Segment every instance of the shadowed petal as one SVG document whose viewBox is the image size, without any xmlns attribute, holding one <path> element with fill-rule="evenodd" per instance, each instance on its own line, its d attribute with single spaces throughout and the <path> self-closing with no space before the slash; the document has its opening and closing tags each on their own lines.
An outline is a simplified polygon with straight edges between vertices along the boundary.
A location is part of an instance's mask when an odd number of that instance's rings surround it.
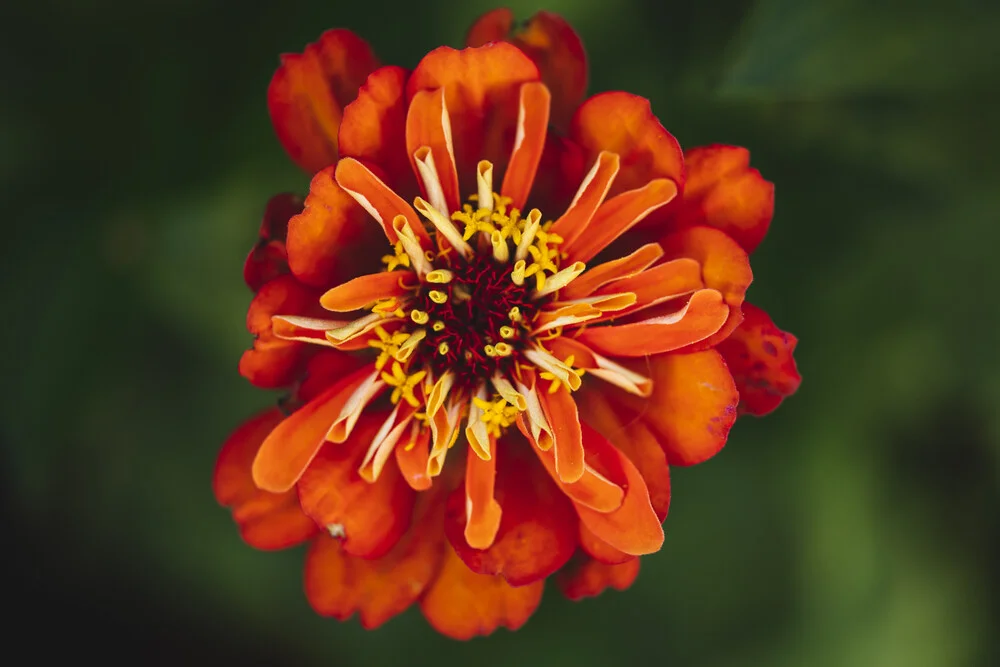
<svg viewBox="0 0 1000 667">
<path fill-rule="evenodd" d="M 234 519 L 239 526 L 241 535 L 248 544 L 262 550 L 283 549 L 297 544 L 307 539 L 317 531 L 317 526 L 300 508 L 297 495 L 294 491 L 276 494 L 261 490 L 254 484 L 251 472 L 252 464 L 262 441 L 284 417 L 279 409 L 273 408 L 260 413 L 243 424 L 228 437 L 219 455 L 213 477 L 213 489 L 218 503 L 232 508 Z"/>
<path fill-rule="evenodd" d="M 303 54 L 284 54 L 281 59 L 281 65 L 275 73 L 268 89 L 268 106 L 274 128 L 280 141 L 292 159 L 307 172 L 314 173 L 337 161 L 337 137 L 344 107 L 357 95 L 359 87 L 379 64 L 368 44 L 349 30 L 337 29 L 325 32 L 316 43 L 307 45 Z"/>
<path fill-rule="evenodd" d="M 565 596 L 571 600 L 577 601 L 587 597 L 597 596 L 609 587 L 622 591 L 630 587 L 639 573 L 640 565 L 638 557 L 617 565 L 606 564 L 592 559 L 588 559 L 565 569 L 557 579 L 557 584 Z"/>
<path fill-rule="evenodd" d="M 469 31 L 466 41 L 466 46 L 475 47 L 491 42 L 506 40 L 514 44 L 527 54 L 539 68 L 542 80 L 553 94 L 552 121 L 557 128 L 565 129 L 587 89 L 588 71 L 586 55 L 581 39 L 573 29 L 561 16 L 541 10 L 527 21 L 514 28 L 514 14 L 507 8 L 492 10 L 480 17 Z"/>
<path fill-rule="evenodd" d="M 304 202 L 300 196 L 285 193 L 274 196 L 267 203 L 259 233 L 259 239 L 248 255 L 244 265 L 244 280 L 253 292 L 259 291 L 264 284 L 279 276 L 289 272 L 286 248 L 287 227 L 289 219 L 302 211 Z"/>
<path fill-rule="evenodd" d="M 501 521 L 495 540 L 487 550 L 469 548 L 464 535 L 466 509 L 464 489 L 459 488 L 449 496 L 446 531 L 453 548 L 470 569 L 481 574 L 502 575 L 510 585 L 521 586 L 546 577 L 560 568 L 574 553 L 577 542 L 577 518 L 569 501 L 534 458 L 522 449 L 528 445 L 516 435 L 508 433 L 500 444 L 501 452 L 498 464 L 496 497 L 502 509 Z"/>
<path fill-rule="evenodd" d="M 450 546 L 447 546 L 441 571 L 420 603 L 422 612 L 432 626 L 439 632 L 455 639 L 466 640 L 475 636 L 488 635 L 501 626 L 515 631 L 524 624 L 540 603 L 544 587 L 544 579 L 524 586 L 513 587 L 500 576 L 478 574 L 469 569 Z"/>
</svg>

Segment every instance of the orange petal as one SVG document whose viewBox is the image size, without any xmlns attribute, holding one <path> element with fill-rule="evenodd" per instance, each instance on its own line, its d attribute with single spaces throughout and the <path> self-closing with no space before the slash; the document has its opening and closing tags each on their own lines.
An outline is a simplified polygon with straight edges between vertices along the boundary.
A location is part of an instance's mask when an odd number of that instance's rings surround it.
<svg viewBox="0 0 1000 667">
<path fill-rule="evenodd" d="M 595 294 L 617 294 L 627 292 L 635 294 L 637 301 L 626 309 L 608 314 L 618 317 L 687 295 L 705 287 L 701 277 L 701 267 L 697 261 L 689 258 L 678 258 L 653 267 L 633 276 L 609 282 L 598 290 Z"/>
<path fill-rule="evenodd" d="M 701 226 L 686 229 L 666 236 L 659 242 L 668 258 L 690 258 L 699 262 L 702 269 L 702 278 L 705 286 L 722 293 L 725 303 L 730 307 L 729 316 L 723 326 L 711 336 L 699 342 L 692 350 L 710 348 L 726 338 L 742 321 L 741 307 L 747 290 L 753 278 L 748 255 L 736 242 L 721 231 L 708 227 Z"/>
<path fill-rule="evenodd" d="M 640 188 L 655 179 L 664 178 L 674 181 L 680 191 L 683 186 L 685 174 L 683 156 L 677 141 L 666 131 L 652 112 L 648 100 L 628 93 L 620 92 L 609 92 L 596 95 L 583 102 L 573 118 L 570 137 L 592 158 L 602 151 L 616 152 L 620 157 L 622 167 L 609 196 Z M 668 209 L 660 209 L 649 216 L 641 223 L 641 227 L 648 228 L 668 219 Z"/>
<path fill-rule="evenodd" d="M 430 149 L 430 153 L 447 212 L 440 211 L 447 214 L 460 208 L 461 200 L 456 169 L 450 115 L 443 90 L 435 91 L 420 91 L 413 95 L 406 117 L 406 148 L 412 171 L 419 174 L 417 162 L 414 155 L 420 149 L 425 148 Z M 422 190 L 425 198 L 435 205 L 434 196 L 429 188 L 421 181 Z"/>
<path fill-rule="evenodd" d="M 521 431 L 532 443 L 534 451 L 551 477 L 565 494 L 578 506 L 587 506 L 599 512 L 611 512 L 618 508 L 622 505 L 625 494 L 621 486 L 585 464 L 583 476 L 577 481 L 573 483 L 565 483 L 560 480 L 555 470 L 554 452 L 550 449 L 545 451 L 541 450 L 525 428 L 521 427 L 523 420 L 519 420 L 518 424 Z"/>
<path fill-rule="evenodd" d="M 784 398 L 792 394 L 798 389 L 801 379 L 793 355 L 797 341 L 796 337 L 777 328 L 766 312 L 746 302 L 743 306 L 744 321 L 717 349 L 722 354 L 739 390 L 740 411 L 761 416 L 774 410 Z"/>
<path fill-rule="evenodd" d="M 391 271 L 360 276 L 329 290 L 320 297 L 320 304 L 326 309 L 333 312 L 348 312 L 369 306 L 381 299 L 402 296 L 409 292 L 405 282 L 408 277 L 414 284 L 417 280 L 410 272 L 400 271 Z"/>
<path fill-rule="evenodd" d="M 722 296 L 717 290 L 703 289 L 695 292 L 685 306 L 671 314 L 652 317 L 634 323 L 611 326 L 599 326 L 586 329 L 578 337 L 579 341 L 601 353 L 613 356 L 633 357 L 656 354 L 682 348 L 707 338 L 720 329 L 726 322 L 730 309 L 722 300 Z"/>
<path fill-rule="evenodd" d="M 544 587 L 544 579 L 518 588 L 511 586 L 500 576 L 478 574 L 469 569 L 449 545 L 446 550 L 440 573 L 420 603 L 422 613 L 436 630 L 454 639 L 465 640 L 480 635 L 488 635 L 501 626 L 515 631 L 524 624 L 540 603 Z"/>
<path fill-rule="evenodd" d="M 513 434 L 507 434 L 501 446 L 503 452 L 498 463 L 496 497 L 502 509 L 502 517 L 496 537 L 489 549 L 480 550 L 469 547 L 464 534 L 466 523 L 466 498 L 463 489 L 457 489 L 449 497 L 445 531 L 455 551 L 474 572 L 491 575 L 502 575 L 512 586 L 522 586 L 544 578 L 561 568 L 573 554 L 577 543 L 577 519 L 571 504 L 538 463 L 523 450 L 526 444 Z"/>
<path fill-rule="evenodd" d="M 427 473 L 429 454 L 430 429 L 426 427 L 419 427 L 408 442 L 399 443 L 395 449 L 396 461 L 401 473 L 408 484 L 416 491 L 423 491 L 431 488 L 433 480 Z"/>
<path fill-rule="evenodd" d="M 602 151 L 597 157 L 590 171 L 584 178 L 575 197 L 566 211 L 552 226 L 550 232 L 562 236 L 565 247 L 572 247 L 573 242 L 586 232 L 598 208 L 604 201 L 619 170 L 619 155 Z"/>
<path fill-rule="evenodd" d="M 607 393 L 591 388 L 577 393 L 578 402 L 590 425 L 622 452 L 635 466 L 645 481 L 651 504 L 661 523 L 667 516 L 671 495 L 669 469 L 665 453 L 657 438 L 641 419 L 635 417 L 628 410 L 616 410 L 607 397 Z M 597 554 L 591 554 L 602 560 Z"/>
<path fill-rule="evenodd" d="M 596 560 L 608 564 L 619 564 L 637 558 L 613 547 L 603 540 L 598 537 L 584 524 L 580 522 L 579 531 L 579 535 L 580 545 L 583 551 Z"/>
<path fill-rule="evenodd" d="M 340 282 L 378 265 L 378 259 L 385 251 L 384 236 L 376 225 L 371 224 L 366 213 L 334 180 L 334 167 L 329 167 L 316 174 L 312 179 L 304 210 L 289 221 L 287 247 L 289 265 L 295 276 L 306 284 L 323 287 Z"/>
<path fill-rule="evenodd" d="M 519 96 L 519 110 L 514 144 L 501 189 L 501 195 L 511 198 L 513 207 L 523 209 L 530 193 L 545 146 L 549 119 L 550 95 L 545 85 L 536 81 L 522 85 Z"/>
<path fill-rule="evenodd" d="M 637 189 L 624 192 L 604 202 L 595 214 L 588 228 L 573 243 L 565 246 L 564 250 L 567 254 L 567 261 L 579 261 L 588 262 L 616 239 L 654 212 L 674 200 L 677 194 L 677 186 L 673 181 L 661 178 L 653 180 Z"/>
<path fill-rule="evenodd" d="M 318 523 L 327 527 L 330 534 L 341 539 L 345 553 L 366 558 L 379 558 L 395 545 L 410 525 L 416 493 L 404 481 L 396 465 L 389 461 L 375 482 L 366 482 L 357 472 L 370 440 L 385 417 L 365 416 L 346 443 L 327 443 L 317 455 L 299 481 L 298 488 L 302 509 Z"/>
<path fill-rule="evenodd" d="M 297 482 L 324 442 L 330 426 L 339 415 L 344 405 L 354 392 L 373 372 L 373 366 L 365 366 L 330 387 L 291 415 L 272 431 L 262 445 L 253 465 L 253 478 L 259 488 L 274 492 L 283 492 L 288 490 Z"/>
<path fill-rule="evenodd" d="M 583 423 L 583 434 L 588 463 L 609 479 L 625 489 L 624 499 L 618 509 L 606 513 L 598 512 L 577 502 L 576 509 L 582 523 L 599 538 L 616 549 L 632 555 L 642 555 L 658 551 L 662 545 L 664 537 L 660 522 L 652 506 L 646 484 L 636 466 L 617 448 L 587 423 Z"/>
<path fill-rule="evenodd" d="M 520 48 L 535 62 L 541 73 L 542 80 L 552 92 L 553 98 L 552 123 L 564 130 L 586 91 L 588 74 L 586 54 L 582 42 L 576 32 L 562 17 L 542 10 L 513 30 L 513 13 L 508 9 L 497 9 L 485 14 L 477 20 L 468 33 L 466 45 L 472 47 L 481 46 L 489 42 L 507 40 Z"/>
<path fill-rule="evenodd" d="M 263 285 L 250 304 L 247 316 L 247 329 L 256 337 L 253 348 L 244 352 L 239 363 L 239 372 L 257 387 L 274 388 L 286 386 L 294 382 L 302 373 L 305 363 L 314 351 L 310 345 L 298 342 L 282 340 L 275 336 L 272 326 L 272 316 L 278 314 L 317 315 L 323 311 L 318 310 L 318 293 L 301 284 L 289 275 L 283 275 Z"/>
<path fill-rule="evenodd" d="M 456 162 L 463 192 L 476 192 L 475 169 L 479 160 L 484 159 L 499 167 L 509 154 L 509 140 L 513 139 L 512 129 L 516 123 L 520 84 L 539 79 L 538 68 L 519 49 L 507 43 L 494 43 L 479 48 L 456 50 L 449 47 L 439 47 L 425 56 L 414 70 L 407 84 L 407 97 L 411 100 L 418 91 L 445 88 L 446 104 L 450 115 Z"/>
<path fill-rule="evenodd" d="M 338 29 L 325 32 L 316 43 L 307 45 L 303 54 L 284 54 L 281 59 L 281 65 L 272 78 L 268 91 L 268 105 L 273 125 L 280 141 L 292 159 L 306 171 L 314 173 L 337 161 L 337 135 L 344 108 L 354 98 L 365 78 L 379 65 L 367 42 L 348 30 Z"/>
<path fill-rule="evenodd" d="M 730 430 L 736 419 L 739 397 L 736 386 L 721 354 L 714 349 L 693 353 L 656 355 L 647 360 L 640 368 L 653 380 L 653 394 L 647 399 L 640 399 L 615 390 L 606 393 L 618 404 L 628 406 L 635 416 L 640 416 L 646 425 L 657 437 L 670 465 L 693 465 L 706 460 L 716 454 L 725 444 Z"/>
<path fill-rule="evenodd" d="M 750 154 L 745 148 L 725 145 L 711 145 L 690 150 L 685 155 L 688 177 L 682 203 L 676 211 L 673 225 L 674 229 L 698 225 L 706 225 L 719 229 L 729 235 L 748 253 L 752 253 L 767 234 L 774 208 L 774 185 L 762 177 L 758 170 L 749 167 Z"/>
<path fill-rule="evenodd" d="M 344 621 L 359 611 L 362 626 L 368 629 L 376 628 L 414 603 L 429 586 L 439 569 L 445 543 L 441 534 L 442 503 L 440 497 L 424 494 L 415 512 L 414 526 L 387 554 L 377 559 L 364 559 L 346 553 L 341 541 L 325 535 L 319 537 L 310 548 L 305 561 L 305 589 L 308 600 L 317 613 Z"/>
<path fill-rule="evenodd" d="M 213 474 L 213 490 L 220 505 L 231 507 L 243 539 L 250 545 L 263 550 L 281 549 L 296 545 L 312 536 L 317 530 L 316 524 L 301 511 L 295 491 L 275 494 L 258 489 L 252 480 L 251 467 L 260 445 L 266 437 L 284 418 L 280 409 L 273 408 L 260 413 L 243 424 L 229 436 L 222 448 Z"/>
<path fill-rule="evenodd" d="M 373 71 L 359 91 L 357 98 L 345 108 L 339 134 L 339 150 L 342 157 L 352 157 L 362 162 L 379 165 L 385 174 L 388 182 L 397 192 L 416 193 L 416 184 L 407 151 L 405 134 L 406 118 L 405 83 L 408 74 L 405 69 L 395 66 L 387 66 Z"/>
<path fill-rule="evenodd" d="M 430 240 L 424 227 L 413 208 L 402 199 L 382 180 L 367 167 L 353 158 L 344 158 L 337 163 L 335 174 L 336 182 L 363 207 L 381 226 L 390 243 L 398 242 L 398 236 L 393 227 L 393 221 L 396 216 L 404 216 L 411 229 L 421 241 L 424 248 L 429 248 Z"/>
<path fill-rule="evenodd" d="M 580 480 L 584 473 L 584 453 L 579 415 L 576 402 L 568 389 L 563 385 L 555 392 L 551 394 L 544 384 L 543 389 L 537 393 L 547 421 L 551 428 L 554 442 L 554 470 L 561 482 L 571 484 Z"/>
<path fill-rule="evenodd" d="M 491 456 L 487 461 L 472 453 L 467 454 L 465 485 L 465 502 L 463 508 L 466 514 L 466 523 L 464 536 L 469 546 L 475 549 L 487 549 L 492 545 L 500 525 L 502 510 L 495 498 L 496 464 L 497 455 L 495 438 L 489 435 Z"/>
<path fill-rule="evenodd" d="M 662 248 L 657 243 L 650 243 L 641 247 L 627 256 L 600 264 L 590 268 L 560 292 L 560 299 L 568 301 L 589 296 L 599 288 L 611 281 L 632 276 L 644 270 L 658 260 L 663 254 Z"/>
<path fill-rule="evenodd" d="M 614 566 L 594 560 L 587 560 L 560 573 L 557 583 L 564 595 L 571 600 L 577 601 L 587 597 L 597 596 L 609 587 L 622 591 L 630 587 L 638 575 L 640 566 L 638 557 Z"/>
<path fill-rule="evenodd" d="M 274 196 L 267 202 L 259 234 L 259 239 L 249 254 L 244 265 L 244 279 L 248 286 L 255 292 L 259 291 L 264 284 L 289 271 L 286 248 L 288 220 L 303 209 L 303 199 L 296 195 L 284 193 Z"/>
</svg>

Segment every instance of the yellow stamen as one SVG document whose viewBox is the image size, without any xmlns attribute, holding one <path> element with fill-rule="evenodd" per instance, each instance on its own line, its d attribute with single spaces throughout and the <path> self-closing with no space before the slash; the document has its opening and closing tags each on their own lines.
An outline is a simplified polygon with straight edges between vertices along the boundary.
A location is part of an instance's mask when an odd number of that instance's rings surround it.
<svg viewBox="0 0 1000 667">
<path fill-rule="evenodd" d="M 448 354 L 450 348 L 447 342 L 443 342 L 439 344 L 437 349 L 438 353 L 442 356 Z"/>
<path fill-rule="evenodd" d="M 444 304 L 448 299 L 447 294 L 443 292 L 436 290 L 431 290 L 428 295 L 431 300 L 435 303 L 440 304 Z"/>
<path fill-rule="evenodd" d="M 515 328 L 508 326 L 502 326 L 499 330 L 499 334 L 502 338 L 506 339 L 510 339 L 514 337 L 516 333 Z"/>
<path fill-rule="evenodd" d="M 432 330 L 436 332 L 439 332 L 445 329 L 445 325 L 443 322 L 439 321 L 435 321 L 432 325 Z"/>
<path fill-rule="evenodd" d="M 453 273 L 446 269 L 437 269 L 430 272 L 425 276 L 427 282 L 438 284 L 448 284 L 453 278 Z"/>
<path fill-rule="evenodd" d="M 419 325 L 426 324 L 429 320 L 429 316 L 427 312 L 415 309 L 410 312 L 410 314 L 412 321 Z"/>
</svg>

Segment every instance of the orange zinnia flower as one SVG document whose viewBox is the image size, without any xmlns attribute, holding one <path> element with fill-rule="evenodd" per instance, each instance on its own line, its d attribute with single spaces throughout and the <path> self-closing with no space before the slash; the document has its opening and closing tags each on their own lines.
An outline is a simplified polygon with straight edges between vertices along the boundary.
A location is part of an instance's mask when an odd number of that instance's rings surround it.
<svg viewBox="0 0 1000 667">
<path fill-rule="evenodd" d="M 739 409 L 759 415 L 771 410 L 800 383 L 792 355 L 796 340 L 743 300 L 751 278 L 748 255 L 764 237 L 773 211 L 773 186 L 752 169 L 745 149 L 717 145 L 683 153 L 641 97 L 614 91 L 582 101 L 588 71 L 577 34 L 559 17 L 542 12 L 513 34 L 510 11 L 498 10 L 479 19 L 465 49 L 437 48 L 412 70 L 378 65 L 367 44 L 348 31 L 329 31 L 300 55 L 285 56 L 269 88 L 269 105 L 278 136 L 294 160 L 314 175 L 306 199 L 279 195 L 267 206 L 260 241 L 248 257 L 244 277 L 256 292 L 247 320 L 256 341 L 240 362 L 241 373 L 259 387 L 291 389 L 279 407 L 254 417 L 229 438 L 216 465 L 215 488 L 219 502 L 231 507 L 247 543 L 272 550 L 312 539 L 306 563 L 306 593 L 317 612 L 343 619 L 359 611 L 364 627 L 376 627 L 416 601 L 434 628 L 457 639 L 520 626 L 538 605 L 546 577 L 557 572 L 562 591 L 573 600 L 632 584 L 641 556 L 659 550 L 670 497 L 668 466 L 699 463 L 721 450 Z"/>
</svg>

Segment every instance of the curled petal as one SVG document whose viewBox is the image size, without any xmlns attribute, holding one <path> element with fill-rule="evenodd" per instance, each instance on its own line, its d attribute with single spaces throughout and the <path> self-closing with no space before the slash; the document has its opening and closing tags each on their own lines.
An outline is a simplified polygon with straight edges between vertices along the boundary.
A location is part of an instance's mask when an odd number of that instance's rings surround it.
<svg viewBox="0 0 1000 667">
<path fill-rule="evenodd" d="M 466 510 L 466 498 L 463 489 L 454 490 L 449 499 L 446 523 L 446 532 L 454 549 L 470 569 L 480 574 L 501 575 L 513 586 L 522 586 L 544 578 L 556 571 L 573 555 L 577 544 L 576 517 L 571 504 L 534 458 L 523 453 L 524 441 L 511 443 L 510 439 L 521 440 L 515 435 L 509 433 L 501 444 L 503 453 L 498 462 L 496 497 L 502 509 L 501 522 L 495 539 L 488 549 L 482 550 L 469 547 L 464 535 Z"/>
<path fill-rule="evenodd" d="M 665 178 L 674 182 L 680 191 L 683 187 L 685 176 L 683 156 L 676 139 L 666 131 L 652 112 L 648 100 L 625 92 L 607 92 L 590 97 L 578 108 L 571 124 L 570 137 L 584 149 L 586 155 L 591 159 L 604 150 L 620 155 L 622 167 L 611 190 L 610 196 L 641 188 L 655 179 Z M 639 225 L 643 228 L 649 228 L 667 219 L 668 209 L 661 208 L 651 214 Z"/>
<path fill-rule="evenodd" d="M 253 348 L 244 352 L 239 363 L 239 372 L 256 386 L 264 388 L 275 388 L 289 385 L 300 376 L 308 359 L 316 351 L 307 344 L 278 338 L 273 329 L 272 317 L 277 314 L 317 315 L 318 295 L 315 291 L 301 284 L 289 275 L 283 275 L 263 285 L 249 306 L 247 317 L 247 329 L 256 337 Z"/>
<path fill-rule="evenodd" d="M 444 547 L 441 537 L 442 498 L 426 493 L 415 512 L 414 526 L 388 553 L 377 559 L 367 559 L 347 554 L 340 540 L 326 535 L 319 537 L 310 548 L 305 561 L 305 589 L 308 600 L 317 613 L 344 621 L 358 611 L 362 626 L 368 629 L 376 628 L 414 603 L 429 586 L 439 569 Z"/>
<path fill-rule="evenodd" d="M 416 491 L 424 491 L 432 487 L 432 479 L 427 473 L 429 457 L 430 429 L 422 426 L 415 429 L 408 440 L 397 445 L 395 449 L 396 461 L 401 473 L 408 484 Z"/>
<path fill-rule="evenodd" d="M 511 199 L 511 205 L 516 208 L 523 209 L 530 193 L 545 146 L 549 118 L 550 94 L 544 83 L 532 82 L 521 85 L 519 97 L 519 109 L 513 149 L 501 189 L 501 194 Z"/>
<path fill-rule="evenodd" d="M 413 95 L 406 117 L 406 145 L 413 172 L 421 174 L 424 195 L 443 214 L 448 215 L 459 208 L 460 198 L 450 117 L 444 89 L 432 91 L 420 91 Z M 422 149 L 430 152 L 429 164 L 433 166 L 433 173 L 424 175 L 424 171 L 430 170 L 415 157 Z M 428 187 L 429 179 L 435 187 Z M 435 201 L 440 197 L 442 201 Z"/>
<path fill-rule="evenodd" d="M 464 537 L 467 544 L 474 549 L 488 549 L 493 543 L 498 530 L 502 516 L 502 508 L 495 498 L 496 464 L 495 439 L 490 435 L 490 449 L 494 452 L 490 458 L 484 459 L 470 452 L 467 457 L 464 494 L 465 498 L 462 508 L 465 513 L 465 524 Z"/>
<path fill-rule="evenodd" d="M 481 46 L 490 42 L 506 40 L 517 46 L 529 56 L 540 69 L 542 80 L 552 92 L 553 100 L 552 122 L 557 127 L 565 129 L 574 111 L 586 92 L 588 75 L 586 54 L 581 40 L 575 31 L 562 17 L 542 10 L 515 29 L 513 13 L 508 9 L 504 8 L 491 11 L 480 17 L 469 31 L 466 44 L 471 47 Z"/>
<path fill-rule="evenodd" d="M 272 78 L 268 91 L 268 105 L 273 125 L 280 141 L 292 159 L 307 172 L 314 173 L 337 161 L 337 135 L 344 107 L 356 97 L 360 85 L 379 64 L 367 42 L 348 30 L 338 29 L 325 32 L 316 43 L 308 44 L 303 54 L 284 54 L 281 59 L 281 65 Z"/>
<path fill-rule="evenodd" d="M 585 462 L 584 473 L 578 481 L 571 483 L 565 483 L 560 480 L 555 470 L 554 452 L 547 450 L 542 450 L 526 429 L 522 427 L 522 432 L 532 443 L 533 449 L 547 471 L 559 487 L 578 507 L 583 506 L 602 513 L 613 512 L 622 505 L 625 493 L 620 484 L 610 479 Z"/>
<path fill-rule="evenodd" d="M 610 512 L 600 512 L 579 503 L 575 503 L 580 520 L 596 536 L 616 549 L 631 555 L 642 555 L 658 551 L 662 545 L 664 537 L 659 518 L 652 507 L 647 486 L 640 472 L 628 457 L 588 424 L 583 423 L 584 444 L 588 464 L 622 487 L 625 491 L 621 506 Z"/>
<path fill-rule="evenodd" d="M 544 579 L 524 586 L 513 587 L 499 575 L 485 575 L 472 572 L 449 545 L 446 550 L 440 574 L 420 602 L 422 612 L 432 626 L 439 632 L 455 639 L 465 640 L 476 636 L 490 634 L 500 626 L 513 630 L 520 628 L 535 610 L 540 602 L 544 586 Z"/>
<path fill-rule="evenodd" d="M 584 475 L 584 452 L 580 421 L 576 403 L 569 390 L 563 385 L 556 392 L 542 391 L 537 393 L 547 421 L 551 428 L 554 445 L 554 469 L 560 481 L 569 484 L 577 481 Z"/>
<path fill-rule="evenodd" d="M 504 164 L 512 145 L 518 110 L 518 96 L 521 84 L 539 79 L 538 68 L 519 49 L 507 43 L 493 43 L 478 48 L 458 50 L 441 46 L 425 56 L 414 70 L 407 84 L 407 98 L 412 100 L 418 91 L 444 88 L 447 108 L 450 116 L 456 163 L 459 174 L 474 177 L 479 160 L 487 160 L 498 167 Z M 478 184 L 472 180 L 461 183 L 461 192 L 475 192 Z"/>
<path fill-rule="evenodd" d="M 312 179 L 304 210 L 289 221 L 287 246 L 288 260 L 292 272 L 301 281 L 312 286 L 323 287 L 335 284 L 359 274 L 363 269 L 376 263 L 384 248 L 384 237 L 376 225 L 371 224 L 366 213 L 334 180 L 334 167 L 329 167 L 316 174 Z"/>
<path fill-rule="evenodd" d="M 552 224 L 551 232 L 562 237 L 566 248 L 571 248 L 575 240 L 587 231 L 595 214 L 604 201 L 615 179 L 620 167 L 619 155 L 602 150 L 598 155 L 590 171 L 584 178 L 573 200 L 563 215 Z"/>
<path fill-rule="evenodd" d="M 596 560 L 588 559 L 562 571 L 557 579 L 557 584 L 565 596 L 571 600 L 577 601 L 587 597 L 595 597 L 609 587 L 622 591 L 630 587 L 636 578 L 640 569 L 639 558 L 633 558 L 623 563 L 614 565 L 605 564 Z"/>
<path fill-rule="evenodd" d="M 775 409 L 783 399 L 796 391 L 801 381 L 793 355 L 797 341 L 796 337 L 777 328 L 766 312 L 746 302 L 743 306 L 744 321 L 717 349 L 723 356 L 735 381 L 740 397 L 739 411 L 759 416 L 765 415 Z"/>
<path fill-rule="evenodd" d="M 627 256 L 600 264 L 590 268 L 563 290 L 560 294 L 561 299 L 570 300 L 586 297 L 612 280 L 616 280 L 633 276 L 650 266 L 664 254 L 662 249 L 656 242 L 644 245 Z"/>
<path fill-rule="evenodd" d="M 774 184 L 764 179 L 759 171 L 749 166 L 750 155 L 747 149 L 738 146 L 712 145 L 689 150 L 685 155 L 688 177 L 682 202 L 676 210 L 672 227 L 676 229 L 699 225 L 707 225 L 721 230 L 734 239 L 748 253 L 752 253 L 766 235 L 773 215 L 774 203 Z"/>
<path fill-rule="evenodd" d="M 253 479 L 259 488 L 277 493 L 289 490 L 300 478 L 325 441 L 328 430 L 358 387 L 371 376 L 372 366 L 365 366 L 331 386 L 279 424 L 268 436 L 261 446 L 253 465 Z"/>
<path fill-rule="evenodd" d="M 287 231 L 289 219 L 302 211 L 303 201 L 300 196 L 285 193 L 274 196 L 268 201 L 260 228 L 259 239 L 249 254 L 244 265 L 244 279 L 248 286 L 255 292 L 259 291 L 264 284 L 289 271 L 286 248 Z"/>
<path fill-rule="evenodd" d="M 318 523 L 326 527 L 331 535 L 340 538 L 346 553 L 366 558 L 379 558 L 395 545 L 410 525 L 416 493 L 405 482 L 393 462 L 387 463 L 375 482 L 368 482 L 359 475 L 358 469 L 370 441 L 385 416 L 364 418 L 351 438 L 345 443 L 326 443 L 297 484 L 302 509 Z"/>
<path fill-rule="evenodd" d="M 240 426 L 226 441 L 219 455 L 213 477 L 213 488 L 217 501 L 222 505 L 231 507 L 242 537 L 250 545 L 263 550 L 281 549 L 296 545 L 312 536 L 317 530 L 316 524 L 301 511 L 295 491 L 275 494 L 258 489 L 251 474 L 252 463 L 263 440 L 283 418 L 282 412 L 275 407 L 257 415 Z"/>
<path fill-rule="evenodd" d="M 650 502 L 661 523 L 667 516 L 671 495 L 669 469 L 665 453 L 657 438 L 643 420 L 634 418 L 627 410 L 616 410 L 603 392 L 590 389 L 579 392 L 578 399 L 580 407 L 587 416 L 587 422 L 609 441 L 613 443 L 635 466 L 645 481 L 649 495 Z M 595 558 L 604 559 L 593 553 Z"/>
<path fill-rule="evenodd" d="M 408 293 L 408 286 L 404 281 L 408 278 L 415 284 L 417 279 L 407 272 L 393 271 L 359 276 L 328 291 L 320 297 L 320 303 L 325 309 L 335 312 L 348 312 L 369 306 L 381 299 L 403 296 Z"/>
<path fill-rule="evenodd" d="M 666 258 L 687 258 L 695 260 L 701 265 L 702 279 L 706 287 L 719 291 L 729 308 L 729 315 L 723 326 L 713 335 L 693 346 L 692 350 L 710 348 L 726 338 L 742 321 L 741 307 L 747 290 L 753 278 L 748 255 L 735 241 L 719 230 L 699 225 L 665 236 L 660 242 Z"/>
<path fill-rule="evenodd" d="M 338 162 L 335 171 L 335 177 L 338 185 L 344 190 L 379 223 L 390 243 L 395 243 L 400 239 L 393 223 L 398 216 L 404 218 L 408 226 L 417 236 L 425 248 L 430 248 L 430 240 L 414 209 L 389 187 L 382 179 L 363 164 L 352 158 L 344 158 Z"/>
<path fill-rule="evenodd" d="M 396 191 L 415 194 L 417 189 L 406 148 L 405 128 L 406 120 L 405 84 L 408 74 L 405 69 L 395 66 L 386 66 L 373 71 L 359 91 L 357 98 L 345 108 L 339 134 L 339 152 L 342 157 L 351 157 L 365 163 L 378 164 L 384 172 L 388 182 Z"/>
<path fill-rule="evenodd" d="M 614 356 L 632 357 L 656 354 L 679 349 L 703 340 L 715 333 L 726 323 L 730 309 L 722 300 L 722 296 L 717 290 L 703 289 L 695 292 L 684 306 L 673 313 L 651 317 L 633 323 L 611 326 L 599 326 L 586 329 L 578 337 L 580 342 L 603 354 Z"/>
</svg>

